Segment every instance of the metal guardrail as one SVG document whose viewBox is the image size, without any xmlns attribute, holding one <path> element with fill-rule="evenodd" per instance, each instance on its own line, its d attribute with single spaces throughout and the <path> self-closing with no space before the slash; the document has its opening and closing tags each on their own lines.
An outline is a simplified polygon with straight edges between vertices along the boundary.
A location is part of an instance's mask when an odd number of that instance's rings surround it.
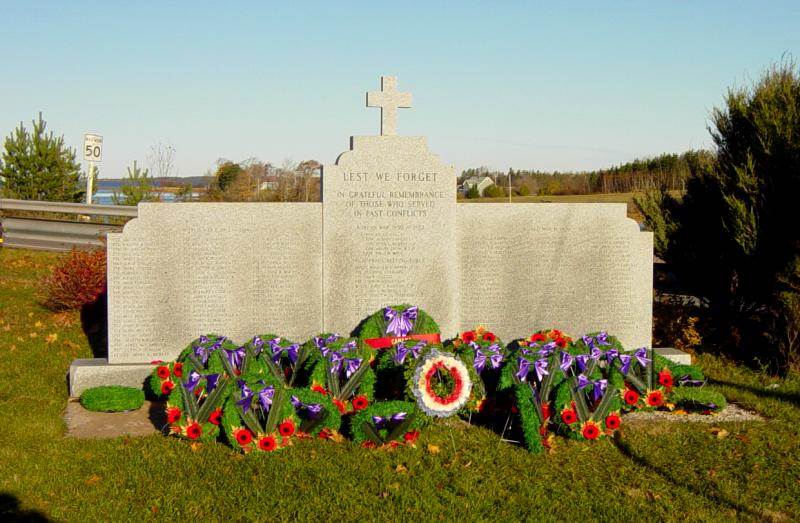
<svg viewBox="0 0 800 523">
<path fill-rule="evenodd" d="M 108 232 L 119 232 L 123 225 L 115 225 L 78 221 L 81 216 L 103 216 L 132 218 L 137 216 L 137 207 L 105 205 L 92 205 L 73 203 L 0 199 L 0 212 L 17 211 L 74 215 L 74 221 L 58 220 L 41 217 L 9 216 L 0 217 L 4 231 L 4 247 L 25 248 L 61 252 L 74 248 L 86 249 L 102 245 L 102 240 Z"/>
</svg>

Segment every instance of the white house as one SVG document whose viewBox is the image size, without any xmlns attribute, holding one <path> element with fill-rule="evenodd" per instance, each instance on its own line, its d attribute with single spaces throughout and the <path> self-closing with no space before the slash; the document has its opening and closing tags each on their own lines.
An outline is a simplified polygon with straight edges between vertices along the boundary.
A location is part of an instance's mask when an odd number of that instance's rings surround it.
<svg viewBox="0 0 800 523">
<path fill-rule="evenodd" d="M 475 176 L 467 179 L 463 182 L 461 189 L 465 195 L 473 186 L 477 186 L 477 189 L 480 196 L 483 196 L 485 189 L 492 185 L 494 185 L 494 181 L 490 177 L 486 176 L 482 177 Z"/>
</svg>

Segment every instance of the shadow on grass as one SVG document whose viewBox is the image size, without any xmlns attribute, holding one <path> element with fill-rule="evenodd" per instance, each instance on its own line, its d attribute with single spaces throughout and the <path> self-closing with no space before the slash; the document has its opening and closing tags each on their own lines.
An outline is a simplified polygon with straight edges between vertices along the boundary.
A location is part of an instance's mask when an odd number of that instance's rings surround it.
<svg viewBox="0 0 800 523">
<path fill-rule="evenodd" d="M 20 508 L 20 502 L 18 498 L 12 494 L 7 492 L 0 492 L 0 520 L 7 522 L 47 522 L 51 520 L 41 512 L 34 510 L 24 510 Z"/>
<path fill-rule="evenodd" d="M 621 453 L 635 464 L 658 475 L 667 482 L 677 488 L 682 488 L 699 497 L 703 497 L 711 502 L 728 509 L 737 511 L 738 514 L 747 514 L 751 516 L 761 517 L 760 512 L 755 511 L 744 505 L 719 493 L 712 493 L 698 487 L 687 482 L 678 481 L 669 471 L 650 462 L 647 458 L 636 453 L 631 445 L 615 436 L 614 443 Z"/>
<path fill-rule="evenodd" d="M 107 293 L 103 292 L 95 301 L 82 307 L 80 313 L 82 329 L 86 336 L 94 357 L 99 358 L 107 357 L 108 353 L 108 335 L 107 312 Z"/>
<path fill-rule="evenodd" d="M 152 401 L 149 405 L 148 418 L 155 428 L 165 434 L 167 433 L 167 419 L 165 409 L 165 403 L 162 401 Z"/>
<path fill-rule="evenodd" d="M 772 389 L 766 389 L 744 384 L 736 383 L 728 381 L 709 378 L 708 383 L 713 385 L 724 386 L 742 390 L 764 398 L 776 399 L 782 401 L 790 403 L 797 407 L 800 407 L 800 393 L 792 392 L 788 392 Z"/>
</svg>

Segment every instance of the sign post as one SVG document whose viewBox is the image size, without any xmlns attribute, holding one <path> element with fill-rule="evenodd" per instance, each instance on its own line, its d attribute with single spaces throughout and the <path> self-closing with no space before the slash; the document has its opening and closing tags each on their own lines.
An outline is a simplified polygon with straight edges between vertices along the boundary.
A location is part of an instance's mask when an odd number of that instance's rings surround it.
<svg viewBox="0 0 800 523">
<path fill-rule="evenodd" d="M 103 136 L 92 134 L 84 134 L 84 160 L 88 162 L 86 201 L 87 204 L 92 204 L 93 184 L 94 176 L 95 162 L 102 162 L 102 156 Z"/>
</svg>

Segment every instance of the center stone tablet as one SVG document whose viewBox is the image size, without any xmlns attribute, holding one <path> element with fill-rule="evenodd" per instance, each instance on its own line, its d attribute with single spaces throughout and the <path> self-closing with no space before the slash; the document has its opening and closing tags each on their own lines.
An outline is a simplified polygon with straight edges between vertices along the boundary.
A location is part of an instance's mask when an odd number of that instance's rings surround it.
<svg viewBox="0 0 800 523">
<path fill-rule="evenodd" d="M 410 303 L 425 309 L 439 322 L 443 332 L 453 332 L 457 322 L 456 304 L 458 260 L 453 236 L 456 205 L 456 180 L 453 167 L 445 166 L 429 151 L 424 137 L 383 135 L 352 137 L 350 150 L 339 157 L 335 165 L 324 167 L 323 199 L 324 323 L 326 331 L 348 332 L 366 316 L 387 304 Z"/>
</svg>

